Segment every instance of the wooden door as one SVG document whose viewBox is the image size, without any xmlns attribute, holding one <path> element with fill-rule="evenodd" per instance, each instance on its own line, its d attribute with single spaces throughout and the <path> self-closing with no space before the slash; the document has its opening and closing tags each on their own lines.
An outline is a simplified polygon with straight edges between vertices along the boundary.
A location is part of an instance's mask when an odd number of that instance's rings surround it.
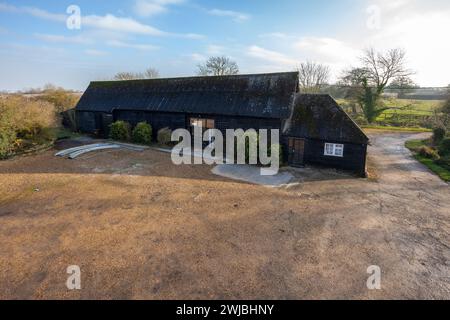
<svg viewBox="0 0 450 320">
<path fill-rule="evenodd" d="M 293 138 L 289 138 L 288 144 L 289 146 L 289 158 L 288 160 L 290 165 L 295 166 L 303 166 L 304 164 L 305 139 Z"/>
</svg>

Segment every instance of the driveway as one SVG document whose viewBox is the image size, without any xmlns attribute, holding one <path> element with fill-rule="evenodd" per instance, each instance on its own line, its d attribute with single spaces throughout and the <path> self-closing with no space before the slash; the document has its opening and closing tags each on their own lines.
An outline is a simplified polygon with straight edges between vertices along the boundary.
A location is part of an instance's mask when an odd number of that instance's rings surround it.
<svg viewBox="0 0 450 320">
<path fill-rule="evenodd" d="M 52 152 L 0 162 L 0 298 L 52 299 L 294 299 L 450 299 L 450 189 L 447 185 L 414 160 L 403 146 L 405 140 L 421 136 L 416 134 L 371 133 L 372 145 L 369 149 L 369 162 L 378 172 L 378 180 L 357 179 L 346 175 L 321 173 L 319 179 L 306 179 L 300 184 L 278 189 L 234 181 L 212 175 L 208 166 L 177 167 L 170 164 L 170 155 L 150 150 L 140 153 L 123 150 L 107 152 L 73 161 L 54 157 Z M 65 285 L 68 275 L 65 270 L 70 264 L 81 267 L 82 290 L 68 291 Z M 381 290 L 367 290 L 368 267 L 373 265 L 381 267 Z"/>
</svg>

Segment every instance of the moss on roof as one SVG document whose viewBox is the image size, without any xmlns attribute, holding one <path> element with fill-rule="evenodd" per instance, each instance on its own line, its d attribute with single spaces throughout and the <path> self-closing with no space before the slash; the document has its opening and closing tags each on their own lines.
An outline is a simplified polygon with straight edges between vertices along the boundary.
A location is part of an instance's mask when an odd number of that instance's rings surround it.
<svg viewBox="0 0 450 320">
<path fill-rule="evenodd" d="M 287 135 L 331 141 L 338 141 L 342 142 L 367 144 L 369 140 L 361 129 L 336 102 L 331 96 L 319 94 L 298 94 L 295 99 L 292 115 L 289 121 L 289 126 L 286 132 Z"/>
<path fill-rule="evenodd" d="M 194 77 L 138 80 L 116 81 L 100 81 L 92 82 L 78 103 L 77 110 L 84 111 L 92 111 L 111 112 L 116 109 L 152 111 L 198 113 L 263 117 L 274 118 L 286 118 L 289 114 L 293 99 L 298 87 L 298 73 L 294 72 L 282 73 L 209 77 Z"/>
</svg>

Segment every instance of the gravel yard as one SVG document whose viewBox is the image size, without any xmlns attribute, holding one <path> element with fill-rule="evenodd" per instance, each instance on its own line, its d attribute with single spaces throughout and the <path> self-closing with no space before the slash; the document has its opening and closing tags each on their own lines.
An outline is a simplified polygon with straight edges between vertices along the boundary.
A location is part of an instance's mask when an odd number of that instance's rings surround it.
<svg viewBox="0 0 450 320">
<path fill-rule="evenodd" d="M 352 299 L 450 299 L 450 187 L 410 157 L 409 151 L 404 148 L 404 141 L 421 135 L 398 133 L 371 133 L 372 145 L 369 149 L 369 162 L 377 172 L 377 180 L 357 178 L 328 170 L 310 168 L 291 172 L 300 182 L 283 188 L 271 188 L 228 179 L 212 174 L 209 165 L 176 167 L 170 163 L 170 154 L 149 150 L 139 153 L 127 150 L 113 150 L 87 155 L 75 160 L 54 157 L 55 149 L 38 155 L 15 158 L 0 163 L 0 298 L 49 299 Z M 366 288 L 367 268 L 371 265 L 379 265 L 382 271 L 382 289 L 371 291 Z M 66 287 L 68 265 L 81 266 L 82 290 L 69 291 Z"/>
</svg>

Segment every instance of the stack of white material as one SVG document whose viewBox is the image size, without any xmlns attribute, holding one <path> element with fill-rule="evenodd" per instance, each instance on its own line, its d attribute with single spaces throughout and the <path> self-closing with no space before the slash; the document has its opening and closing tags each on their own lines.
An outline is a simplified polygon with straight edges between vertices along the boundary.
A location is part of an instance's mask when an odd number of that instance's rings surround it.
<svg viewBox="0 0 450 320">
<path fill-rule="evenodd" d="M 116 144 L 106 143 L 101 143 L 99 144 L 93 144 L 76 147 L 64 150 L 61 151 L 55 154 L 55 156 L 63 157 L 67 157 L 70 159 L 74 159 L 84 154 L 91 152 L 108 149 L 116 149 L 121 148 L 121 146 Z"/>
</svg>

